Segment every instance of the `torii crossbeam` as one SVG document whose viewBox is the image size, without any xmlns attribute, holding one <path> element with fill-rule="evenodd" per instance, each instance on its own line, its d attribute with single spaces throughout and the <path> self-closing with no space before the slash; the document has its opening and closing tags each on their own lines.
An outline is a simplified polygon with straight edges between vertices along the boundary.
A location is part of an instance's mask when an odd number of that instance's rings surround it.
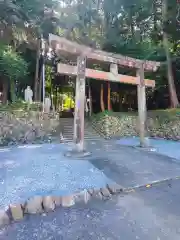
<svg viewBox="0 0 180 240">
<path fill-rule="evenodd" d="M 140 147 L 147 147 L 146 134 L 146 129 L 145 125 L 146 121 L 146 98 L 145 87 L 155 87 L 155 81 L 147 79 L 144 79 L 144 71 L 155 71 L 160 67 L 160 62 L 145 61 L 123 56 L 119 54 L 114 54 L 99 50 L 93 49 L 89 47 L 73 42 L 61 37 L 51 34 L 49 36 L 49 45 L 57 54 L 67 56 L 71 59 L 77 59 L 77 66 L 73 66 L 65 64 L 58 64 L 57 70 L 59 74 L 77 76 L 76 81 L 76 99 L 74 123 L 74 142 L 80 146 L 80 151 L 83 151 L 84 147 L 84 113 L 85 91 L 85 81 L 86 77 L 89 78 L 109 81 L 130 84 L 137 85 L 138 91 L 138 107 L 139 119 L 140 141 Z M 105 72 L 86 68 L 86 61 L 93 61 L 93 63 L 97 62 L 101 64 L 105 63 L 109 63 L 110 67 L 110 72 Z M 129 76 L 118 74 L 118 66 L 124 66 L 136 69 L 136 77 Z"/>
</svg>

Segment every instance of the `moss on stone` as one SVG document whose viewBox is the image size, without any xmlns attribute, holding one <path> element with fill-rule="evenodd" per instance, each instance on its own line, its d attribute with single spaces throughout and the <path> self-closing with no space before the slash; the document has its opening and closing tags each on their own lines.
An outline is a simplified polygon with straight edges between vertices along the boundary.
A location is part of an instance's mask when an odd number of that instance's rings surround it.
<svg viewBox="0 0 180 240">
<path fill-rule="evenodd" d="M 11 144 L 28 143 L 32 143 L 35 141 L 43 141 L 48 140 L 53 131 L 55 131 L 55 130 L 59 123 L 58 117 L 54 114 L 43 114 L 42 112 L 38 111 L 21 111 L 16 109 L 14 110 L 11 109 L 11 111 L 1 111 L 0 114 L 0 146 L 3 146 Z"/>
</svg>

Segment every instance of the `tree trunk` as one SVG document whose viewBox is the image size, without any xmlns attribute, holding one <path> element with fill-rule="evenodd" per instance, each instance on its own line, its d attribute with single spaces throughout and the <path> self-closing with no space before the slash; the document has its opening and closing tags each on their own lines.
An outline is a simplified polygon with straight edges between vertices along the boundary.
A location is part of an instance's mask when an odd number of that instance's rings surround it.
<svg viewBox="0 0 180 240">
<path fill-rule="evenodd" d="M 129 21 L 131 32 L 132 37 L 132 41 L 136 39 L 134 39 L 135 35 L 134 28 L 133 15 L 133 7 L 130 7 L 129 16 Z"/>
<path fill-rule="evenodd" d="M 37 42 L 37 46 L 36 61 L 36 67 L 35 72 L 34 87 L 34 101 L 40 101 L 38 92 L 39 78 L 39 63 L 40 51 L 41 39 L 39 38 Z"/>
<path fill-rule="evenodd" d="M 100 99 L 101 111 L 104 112 L 105 111 L 104 100 L 104 86 L 105 85 L 101 84 L 101 90 L 100 95 Z"/>
<path fill-rule="evenodd" d="M 177 96 L 176 89 L 173 76 L 172 67 L 172 63 L 170 55 L 169 46 L 168 35 L 163 29 L 163 41 L 164 49 L 166 54 L 167 64 L 167 70 L 168 84 L 170 97 L 171 105 L 172 108 L 175 108 L 179 106 L 179 102 Z M 167 19 L 168 12 L 167 11 L 168 6 L 167 5 L 167 0 L 164 0 L 162 7 L 163 24 L 164 23 L 166 23 Z"/>
<path fill-rule="evenodd" d="M 158 44 L 158 36 L 157 38 L 158 34 L 158 16 L 159 14 L 158 9 L 159 7 L 157 1 L 154 1 L 153 4 L 153 30 L 154 36 L 153 38 L 155 43 Z"/>
<path fill-rule="evenodd" d="M 38 101 L 41 102 L 42 98 L 42 89 L 43 85 L 42 87 L 43 80 L 42 82 L 43 78 L 42 80 L 43 76 L 43 68 L 41 65 L 40 75 L 39 79 L 39 83 L 38 96 Z"/>
<path fill-rule="evenodd" d="M 111 93 L 110 82 L 108 82 L 108 111 L 111 111 Z"/>
<path fill-rule="evenodd" d="M 15 88 L 15 84 L 14 80 L 11 79 L 10 82 L 10 90 L 11 100 L 13 104 L 16 100 Z"/>
<path fill-rule="evenodd" d="M 3 86 L 2 101 L 3 104 L 7 104 L 8 89 L 8 80 L 7 79 L 3 79 L 2 82 Z"/>
</svg>

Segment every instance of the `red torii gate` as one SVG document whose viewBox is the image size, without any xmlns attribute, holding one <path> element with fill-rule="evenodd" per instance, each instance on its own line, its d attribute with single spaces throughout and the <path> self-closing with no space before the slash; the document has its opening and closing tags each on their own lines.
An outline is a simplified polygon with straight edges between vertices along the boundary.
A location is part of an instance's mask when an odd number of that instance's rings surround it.
<svg viewBox="0 0 180 240">
<path fill-rule="evenodd" d="M 145 127 L 146 119 L 146 98 L 145 87 L 155 87 L 155 80 L 144 79 L 144 71 L 151 71 L 155 72 L 160 66 L 160 62 L 156 62 L 150 61 L 140 60 L 124 56 L 117 54 L 109 53 L 104 51 L 92 49 L 92 48 L 73 42 L 61 37 L 51 34 L 49 36 L 49 44 L 52 49 L 58 54 L 66 56 L 71 56 L 71 59 L 77 59 L 77 66 L 73 66 L 65 64 L 58 64 L 58 73 L 65 75 L 72 75 L 77 76 L 76 81 L 76 102 L 75 106 L 74 129 L 74 141 L 80 148 L 77 150 L 82 151 L 84 150 L 84 113 L 85 91 L 85 77 L 96 79 L 123 83 L 137 85 L 138 91 L 138 108 L 139 118 L 140 140 L 140 147 L 147 147 L 146 139 L 146 131 Z M 110 72 L 105 72 L 86 68 L 86 60 L 101 63 L 110 63 Z M 118 65 L 136 69 L 136 77 L 129 76 L 118 74 Z"/>
</svg>

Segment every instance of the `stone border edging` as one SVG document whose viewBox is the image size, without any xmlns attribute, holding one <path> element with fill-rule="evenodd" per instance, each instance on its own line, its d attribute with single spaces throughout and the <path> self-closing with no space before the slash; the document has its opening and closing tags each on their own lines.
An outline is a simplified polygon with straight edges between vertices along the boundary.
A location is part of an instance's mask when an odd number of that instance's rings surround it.
<svg viewBox="0 0 180 240">
<path fill-rule="evenodd" d="M 104 187 L 99 189 L 86 189 L 68 196 L 35 196 L 29 199 L 23 203 L 14 204 L 10 204 L 6 209 L 0 209 L 0 227 L 4 227 L 6 225 L 10 224 L 15 221 L 18 221 L 23 220 L 24 216 L 30 214 L 41 214 L 49 212 L 54 210 L 59 207 L 69 207 L 73 206 L 77 203 L 78 203 L 82 202 L 86 204 L 91 199 L 97 199 L 106 200 L 110 198 L 111 196 L 125 191 L 124 190 L 119 184 L 108 184 Z"/>
<path fill-rule="evenodd" d="M 84 203 L 86 204 L 92 199 L 108 200 L 112 195 L 116 195 L 120 193 L 128 194 L 134 192 L 138 189 L 145 189 L 150 188 L 159 184 L 167 182 L 172 180 L 176 180 L 180 179 L 180 176 L 175 176 L 177 177 L 163 179 L 159 181 L 153 181 L 148 184 L 138 185 L 131 187 L 124 188 L 120 185 L 116 183 L 114 184 L 108 184 L 104 187 L 99 189 L 86 189 L 68 196 L 35 196 L 22 204 L 10 204 L 7 209 L 0 209 L 0 228 L 13 222 L 23 220 L 24 216 L 30 214 L 41 214 L 53 211 L 59 207 L 69 207 L 73 206 L 77 203 Z"/>
</svg>

